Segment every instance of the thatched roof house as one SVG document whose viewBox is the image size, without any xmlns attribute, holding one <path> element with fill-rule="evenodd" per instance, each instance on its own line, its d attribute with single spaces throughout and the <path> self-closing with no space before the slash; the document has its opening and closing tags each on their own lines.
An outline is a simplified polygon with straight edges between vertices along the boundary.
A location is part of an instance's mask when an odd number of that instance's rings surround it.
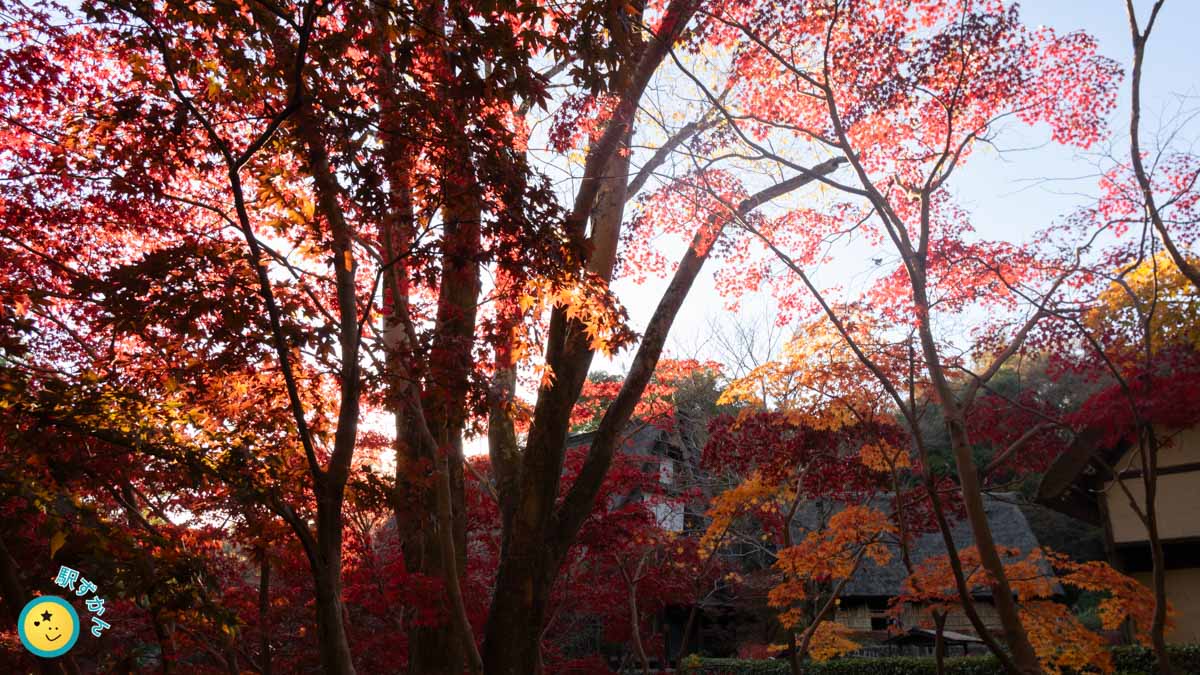
<svg viewBox="0 0 1200 675">
<path fill-rule="evenodd" d="M 1023 557 L 1039 546 L 1039 542 L 1020 507 L 1018 495 L 1009 493 L 984 496 L 985 509 L 996 544 L 1002 547 L 1018 549 Z M 888 564 L 881 566 L 868 559 L 848 583 L 843 593 L 844 598 L 889 598 L 900 594 L 903 582 L 907 575 L 897 544 L 893 543 L 894 554 Z M 810 502 L 801 506 L 793 523 L 793 537 L 797 542 L 809 531 L 820 529 L 840 507 L 818 502 Z M 917 564 L 929 558 L 946 555 L 946 548 L 940 531 L 918 535 L 910 545 L 912 563 Z M 952 525 L 952 537 L 958 550 L 973 545 L 974 541 L 969 525 L 964 519 Z M 890 500 L 884 496 L 871 499 L 871 506 L 886 511 L 890 509 Z M 980 588 L 979 597 L 986 597 L 989 591 Z M 1053 572 L 1047 567 L 1044 571 L 1049 575 Z"/>
</svg>

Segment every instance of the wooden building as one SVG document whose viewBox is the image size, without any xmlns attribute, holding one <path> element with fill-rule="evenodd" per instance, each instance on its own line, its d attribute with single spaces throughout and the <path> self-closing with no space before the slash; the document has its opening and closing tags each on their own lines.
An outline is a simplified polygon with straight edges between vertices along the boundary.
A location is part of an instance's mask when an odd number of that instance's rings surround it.
<svg viewBox="0 0 1200 675">
<path fill-rule="evenodd" d="M 1152 566 L 1148 532 L 1137 512 L 1146 506 L 1140 455 L 1137 448 L 1126 442 L 1109 448 L 1098 444 L 1099 430 L 1079 434 L 1071 447 L 1048 471 L 1041 484 L 1038 497 L 1040 502 L 1061 512 L 1103 527 L 1109 559 L 1112 566 L 1151 586 Z M 1167 596 L 1177 612 L 1174 618 L 1175 629 L 1167 635 L 1168 642 L 1187 644 L 1200 642 L 1200 427 L 1183 429 L 1157 429 L 1157 435 L 1166 442 L 1157 456 L 1157 522 L 1165 559 Z"/>
</svg>

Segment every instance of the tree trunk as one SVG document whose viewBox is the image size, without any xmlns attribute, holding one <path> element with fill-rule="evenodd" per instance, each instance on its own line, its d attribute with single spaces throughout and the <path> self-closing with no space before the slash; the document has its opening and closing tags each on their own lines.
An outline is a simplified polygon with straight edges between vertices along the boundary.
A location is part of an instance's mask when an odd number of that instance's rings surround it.
<svg viewBox="0 0 1200 675">
<path fill-rule="evenodd" d="M 966 431 L 965 414 L 943 371 L 939 352 L 933 335 L 929 313 L 930 304 L 926 290 L 924 261 L 915 256 L 911 261 L 910 273 L 914 300 L 918 315 L 918 332 L 929 375 L 945 417 L 944 423 L 949 436 L 966 513 L 982 565 L 992 578 L 991 589 L 994 603 L 1016 666 L 1024 673 L 1041 673 L 1041 667 L 1020 618 L 1013 594 L 988 521 L 983 501 L 978 469 L 973 458 L 971 445 Z"/>
<path fill-rule="evenodd" d="M 540 640 L 547 595 L 540 577 L 541 566 L 535 559 L 541 557 L 535 553 L 515 551 L 502 558 L 485 637 L 483 656 L 487 675 L 536 675 L 540 673 Z"/>
<path fill-rule="evenodd" d="M 20 578 L 18 564 L 11 556 L 2 538 L 0 538 L 0 591 L 2 591 L 9 620 L 15 625 L 24 606 L 28 602 L 28 598 Z"/>
<path fill-rule="evenodd" d="M 642 666 L 643 675 L 650 675 L 650 663 L 641 637 L 638 606 L 636 588 L 636 572 L 635 578 L 628 580 L 629 587 L 628 596 L 632 639 L 635 652 Z"/>
<path fill-rule="evenodd" d="M 788 629 L 789 649 L 789 667 L 791 675 L 802 675 L 801 658 L 801 651 L 794 630 Z"/>
<path fill-rule="evenodd" d="M 1023 673 L 1041 673 L 1041 667 L 1020 618 L 1017 606 L 987 518 L 972 452 L 965 430 L 965 423 L 958 411 L 951 412 L 947 408 L 946 425 L 949 432 L 966 513 L 979 554 L 981 563 L 992 578 L 991 590 L 994 604 L 1015 663 Z"/>
<path fill-rule="evenodd" d="M 461 578 L 466 566 L 466 523 L 462 436 L 465 423 L 470 370 L 462 365 L 471 362 L 478 297 L 481 289 L 479 268 L 481 203 L 475 193 L 469 165 L 449 167 L 442 184 L 446 202 L 442 210 L 444 224 L 442 270 L 435 339 L 430 352 L 428 376 L 423 408 L 427 424 L 437 446 L 432 455 L 422 450 L 422 456 L 436 467 L 435 486 L 426 497 L 429 514 L 433 514 L 436 525 L 416 532 L 426 553 L 415 570 L 445 579 L 451 617 L 444 626 L 416 629 L 414 649 L 411 653 L 410 672 L 423 674 L 444 673 L 454 675 L 461 673 L 469 651 L 465 642 L 475 640 L 461 607 Z"/>
<path fill-rule="evenodd" d="M 322 670 L 325 675 L 355 675 L 355 670 L 343 619 L 344 607 L 342 600 L 341 567 L 342 522 L 340 494 L 336 500 L 318 493 L 318 521 L 317 538 L 318 558 L 314 569 L 318 640 Z"/>
<path fill-rule="evenodd" d="M 681 643 L 676 654 L 676 664 L 678 665 L 687 655 L 689 639 L 694 627 L 699 611 L 699 605 L 693 605 L 689 611 L 688 618 L 684 626 L 681 638 Z"/>
<path fill-rule="evenodd" d="M 946 652 L 946 648 L 944 638 L 944 630 L 947 617 L 946 613 L 938 611 L 933 611 L 932 613 L 935 625 L 935 646 L 934 650 L 935 660 L 935 671 L 937 675 L 943 675 L 945 671 L 945 667 L 944 663 Z"/>
<path fill-rule="evenodd" d="M 1151 548 L 1152 566 L 1152 584 L 1155 600 L 1155 606 L 1151 629 L 1151 640 L 1156 659 L 1158 672 L 1162 675 L 1172 675 L 1173 670 L 1165 639 L 1165 629 L 1167 617 L 1166 575 L 1165 558 L 1158 529 L 1156 501 L 1157 483 L 1157 457 L 1159 446 L 1156 434 L 1152 426 L 1147 424 L 1144 428 L 1140 445 L 1142 465 L 1142 475 L 1145 498 L 1145 519 Z"/>
<path fill-rule="evenodd" d="M 942 537 L 943 544 L 947 551 L 947 556 L 964 612 L 982 640 L 1000 662 L 1005 671 L 1016 675 L 1020 675 L 1021 669 L 994 639 L 975 608 L 961 563 L 952 536 L 952 532 L 936 490 L 936 486 L 928 469 L 928 456 L 922 446 L 921 453 L 923 472 L 923 480 L 930 499 L 930 503 Z"/>
<path fill-rule="evenodd" d="M 272 668 L 271 664 L 270 619 L 269 615 L 270 607 L 270 562 L 265 550 L 261 553 L 258 604 L 259 632 L 259 662 L 261 675 L 271 675 Z"/>
<path fill-rule="evenodd" d="M 6 611 L 9 620 L 15 625 L 24 606 L 30 600 L 20 579 L 18 565 L 7 549 L 2 538 L 0 538 L 0 589 L 3 593 Z M 68 655 L 61 659 L 50 660 L 34 657 L 38 665 L 39 672 L 43 675 L 57 675 L 78 672 L 72 656 Z"/>
</svg>

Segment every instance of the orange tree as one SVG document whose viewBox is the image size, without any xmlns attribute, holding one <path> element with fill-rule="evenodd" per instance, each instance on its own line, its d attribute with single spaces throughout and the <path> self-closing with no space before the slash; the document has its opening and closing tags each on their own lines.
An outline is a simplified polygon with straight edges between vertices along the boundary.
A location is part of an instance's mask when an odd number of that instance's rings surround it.
<svg viewBox="0 0 1200 675">
<path fill-rule="evenodd" d="M 737 415 L 720 418 L 712 422 L 704 463 L 737 483 L 714 498 L 707 514 L 710 522 L 699 546 L 708 555 L 731 543 L 754 546 L 773 561 L 771 568 L 777 579 L 768 598 L 786 632 L 793 671 L 799 672 L 800 660 L 815 646 L 814 657 L 831 657 L 836 628 L 824 625 L 846 584 L 868 558 L 884 565 L 889 559 L 898 529 L 891 516 L 873 505 L 875 494 L 888 485 L 880 448 L 895 441 L 899 431 L 895 425 L 852 421 L 831 417 L 822 424 L 795 411 L 763 412 L 750 408 Z M 820 518 L 796 518 L 803 507 Z M 872 505 L 838 507 L 866 501 Z"/>
<path fill-rule="evenodd" d="M 1028 627 L 1031 642 L 1044 670 L 1055 673 L 1080 672 L 1089 668 L 1108 673 L 1115 672 L 1112 657 L 1105 638 L 1085 626 L 1058 597 L 1065 587 L 1100 594 L 1099 615 L 1102 629 L 1113 631 L 1131 622 L 1138 641 L 1149 646 L 1155 604 L 1152 591 L 1101 561 L 1077 562 L 1061 554 L 1036 548 L 1023 558 L 1017 549 L 1001 549 L 1006 559 L 1006 572 L 1013 583 L 1024 624 Z M 898 616 L 909 606 L 932 616 L 938 631 L 938 670 L 942 670 L 941 630 L 947 613 L 959 604 L 957 585 L 947 555 L 922 560 L 905 581 L 902 594 L 893 599 L 891 612 Z M 970 547 L 957 552 L 973 592 L 984 592 L 990 585 L 987 572 L 981 565 L 977 549 Z"/>
</svg>

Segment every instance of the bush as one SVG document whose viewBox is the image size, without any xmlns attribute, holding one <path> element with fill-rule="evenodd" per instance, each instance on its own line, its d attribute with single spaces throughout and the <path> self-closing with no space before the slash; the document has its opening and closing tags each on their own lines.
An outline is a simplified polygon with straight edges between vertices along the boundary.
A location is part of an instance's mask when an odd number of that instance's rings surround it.
<svg viewBox="0 0 1200 675">
<path fill-rule="evenodd" d="M 1113 649 L 1114 664 L 1118 673 L 1131 675 L 1145 673 L 1153 673 L 1155 661 L 1152 651 L 1141 646 L 1122 646 Z M 1200 675 L 1200 645 L 1172 645 L 1168 647 L 1171 658 L 1171 664 L 1175 672 L 1196 675 Z"/>
<path fill-rule="evenodd" d="M 886 657 L 882 658 L 844 658 L 821 662 L 805 662 L 804 669 L 805 675 L 936 675 L 935 660 L 931 657 Z M 790 671 L 786 660 L 713 659 L 689 657 L 683 664 L 683 671 L 692 675 L 788 675 Z M 1002 675 L 1002 670 L 996 660 L 990 656 L 946 658 L 946 675 Z"/>
<path fill-rule="evenodd" d="M 883 658 L 845 658 L 822 662 L 805 662 L 804 669 L 805 675 L 936 675 L 935 663 L 933 657 L 887 657 Z M 683 660 L 680 671 L 693 675 L 788 675 L 790 671 L 786 660 L 759 660 L 704 658 L 693 655 Z M 1113 648 L 1114 665 L 1118 675 L 1146 675 L 1155 672 L 1153 652 L 1145 648 L 1124 646 Z M 946 675 L 1003 675 L 1003 670 L 993 656 L 946 658 Z M 1170 646 L 1172 665 L 1177 673 L 1200 675 L 1200 645 Z"/>
</svg>

